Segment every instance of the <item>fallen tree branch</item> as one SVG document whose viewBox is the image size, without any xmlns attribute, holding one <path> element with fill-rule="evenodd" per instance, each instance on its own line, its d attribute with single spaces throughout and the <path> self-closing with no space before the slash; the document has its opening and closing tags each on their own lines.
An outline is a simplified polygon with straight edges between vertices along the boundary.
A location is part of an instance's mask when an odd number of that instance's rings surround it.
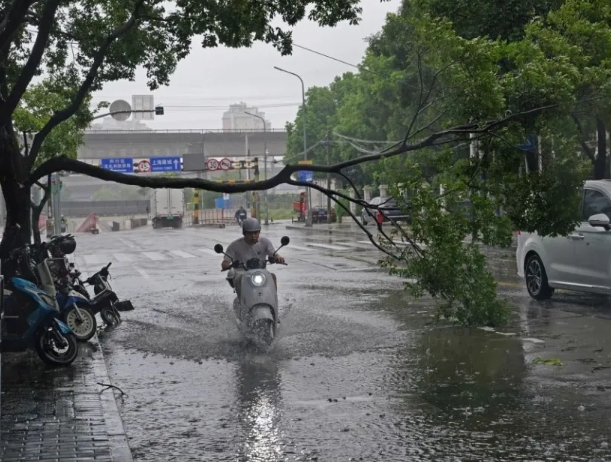
<svg viewBox="0 0 611 462">
<path fill-rule="evenodd" d="M 461 125 L 434 133 L 417 143 L 413 144 L 399 143 L 383 151 L 371 154 L 325 166 L 321 165 L 287 165 L 275 176 L 266 180 L 251 183 L 231 184 L 225 184 L 197 178 L 156 178 L 118 173 L 63 156 L 52 158 L 45 162 L 32 173 L 23 186 L 30 186 L 41 178 L 58 171 L 69 171 L 83 174 L 107 181 L 113 181 L 124 184 L 155 188 L 170 188 L 179 189 L 188 187 L 226 193 L 237 193 L 249 191 L 258 191 L 270 189 L 281 184 L 290 184 L 292 174 L 300 170 L 313 172 L 342 174 L 343 169 L 364 163 L 375 161 L 428 147 L 455 141 L 452 136 L 472 133 L 481 135 L 492 134 L 493 130 L 506 123 L 517 118 L 540 112 L 544 110 L 556 107 L 556 104 L 510 115 L 502 119 L 488 122 L 482 125 L 475 123 Z M 442 140 L 439 144 L 435 142 Z"/>
<path fill-rule="evenodd" d="M 110 384 L 106 384 L 99 382 L 97 382 L 97 386 L 98 385 L 106 387 L 99 392 L 100 394 L 108 389 L 114 389 L 118 390 L 121 394 L 121 397 L 126 396 L 124 397 L 128 397 L 128 395 L 120 388 L 114 385 Z"/>
<path fill-rule="evenodd" d="M 338 195 L 336 191 L 332 191 L 325 188 L 314 183 L 310 183 L 300 182 L 291 180 L 287 183 L 296 186 L 309 187 L 317 190 L 321 192 L 329 197 L 337 204 L 348 214 L 350 215 L 353 220 L 365 233 L 369 239 L 372 244 L 381 251 L 387 255 L 391 257 L 396 259 L 397 257 L 393 254 L 385 249 L 376 242 L 374 236 L 367 230 L 365 226 L 360 223 L 355 215 L 350 211 L 348 207 L 341 203 L 335 196 Z M 352 200 L 352 198 L 348 198 L 348 200 Z"/>
</svg>

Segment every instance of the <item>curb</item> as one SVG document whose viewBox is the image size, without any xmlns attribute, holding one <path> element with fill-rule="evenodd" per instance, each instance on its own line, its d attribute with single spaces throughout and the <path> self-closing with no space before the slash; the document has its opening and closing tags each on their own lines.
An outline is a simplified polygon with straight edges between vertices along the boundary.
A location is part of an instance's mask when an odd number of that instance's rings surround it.
<svg viewBox="0 0 611 462">
<path fill-rule="evenodd" d="M 113 389 L 109 389 L 99 393 L 100 398 L 112 455 L 114 462 L 134 462 L 118 407 Z M 96 334 L 90 341 L 95 350 L 92 356 L 92 361 L 97 382 L 108 384 L 111 383 L 103 354 L 102 347 Z"/>
<path fill-rule="evenodd" d="M 297 230 L 303 232 L 312 232 L 324 234 L 337 234 L 355 236 L 363 236 L 362 231 L 353 231 L 345 230 L 337 229 L 339 230 L 325 229 L 315 228 L 314 226 L 311 228 L 306 228 L 303 226 L 286 225 L 284 229 L 291 230 Z"/>
<path fill-rule="evenodd" d="M 306 228 L 303 226 L 299 226 L 287 225 L 285 228 L 288 230 L 296 230 L 302 232 L 307 232 L 332 235 L 334 234 L 339 235 L 361 237 L 366 236 L 361 231 L 337 230 L 327 229 Z M 518 246 L 513 243 L 507 248 L 487 247 L 482 244 L 478 244 L 486 249 L 491 249 L 496 250 L 502 252 L 514 254 Z M 470 242 L 464 241 L 462 242 L 467 244 Z"/>
<path fill-rule="evenodd" d="M 225 228 L 227 224 L 223 223 L 209 223 L 207 224 L 194 224 L 190 226 L 193 228 Z"/>
</svg>

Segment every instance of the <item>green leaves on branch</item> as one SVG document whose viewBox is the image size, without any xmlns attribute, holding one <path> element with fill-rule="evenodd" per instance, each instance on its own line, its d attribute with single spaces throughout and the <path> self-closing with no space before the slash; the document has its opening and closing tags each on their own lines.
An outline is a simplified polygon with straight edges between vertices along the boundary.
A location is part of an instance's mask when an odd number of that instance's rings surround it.
<svg viewBox="0 0 611 462">
<path fill-rule="evenodd" d="M 31 86 L 24 94 L 13 115 L 14 128 L 20 137 L 23 132 L 34 134 L 40 131 L 47 123 L 56 111 L 63 109 L 69 102 L 76 88 L 65 86 L 62 82 L 58 82 L 47 79 L 38 84 Z M 83 135 L 93 116 L 92 112 L 88 109 L 90 98 L 87 98 L 84 105 L 69 119 L 55 128 L 44 140 L 38 155 L 35 167 L 53 157 L 63 155 L 76 160 L 78 148 L 83 142 Z"/>
</svg>

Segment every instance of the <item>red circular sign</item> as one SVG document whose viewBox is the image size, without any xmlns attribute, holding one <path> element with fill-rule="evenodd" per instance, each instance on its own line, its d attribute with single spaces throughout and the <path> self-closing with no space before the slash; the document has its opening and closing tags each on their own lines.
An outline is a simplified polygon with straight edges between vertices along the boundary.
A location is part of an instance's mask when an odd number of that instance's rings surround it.
<svg viewBox="0 0 611 462">
<path fill-rule="evenodd" d="M 219 165 L 218 161 L 215 159 L 209 158 L 206 163 L 207 169 L 207 170 L 214 171 L 218 169 Z"/>
<path fill-rule="evenodd" d="M 138 172 L 145 173 L 150 172 L 151 170 L 151 166 L 149 160 L 146 160 L 146 159 L 139 162 L 138 161 L 137 168 Z"/>
<path fill-rule="evenodd" d="M 231 168 L 232 164 L 231 160 L 227 158 L 223 158 L 220 162 L 220 166 L 222 170 L 228 170 Z"/>
</svg>

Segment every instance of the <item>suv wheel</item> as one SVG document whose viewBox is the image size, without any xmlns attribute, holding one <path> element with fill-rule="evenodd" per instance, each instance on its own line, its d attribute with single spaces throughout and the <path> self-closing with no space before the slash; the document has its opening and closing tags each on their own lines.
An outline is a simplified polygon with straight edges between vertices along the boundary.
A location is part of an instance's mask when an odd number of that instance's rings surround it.
<svg viewBox="0 0 611 462">
<path fill-rule="evenodd" d="M 549 286 L 546 272 L 543 264 L 540 258 L 537 254 L 532 254 L 527 260 L 525 266 L 525 275 L 526 285 L 529 295 L 536 300 L 545 300 L 551 298 L 554 292 L 553 288 Z"/>
</svg>

